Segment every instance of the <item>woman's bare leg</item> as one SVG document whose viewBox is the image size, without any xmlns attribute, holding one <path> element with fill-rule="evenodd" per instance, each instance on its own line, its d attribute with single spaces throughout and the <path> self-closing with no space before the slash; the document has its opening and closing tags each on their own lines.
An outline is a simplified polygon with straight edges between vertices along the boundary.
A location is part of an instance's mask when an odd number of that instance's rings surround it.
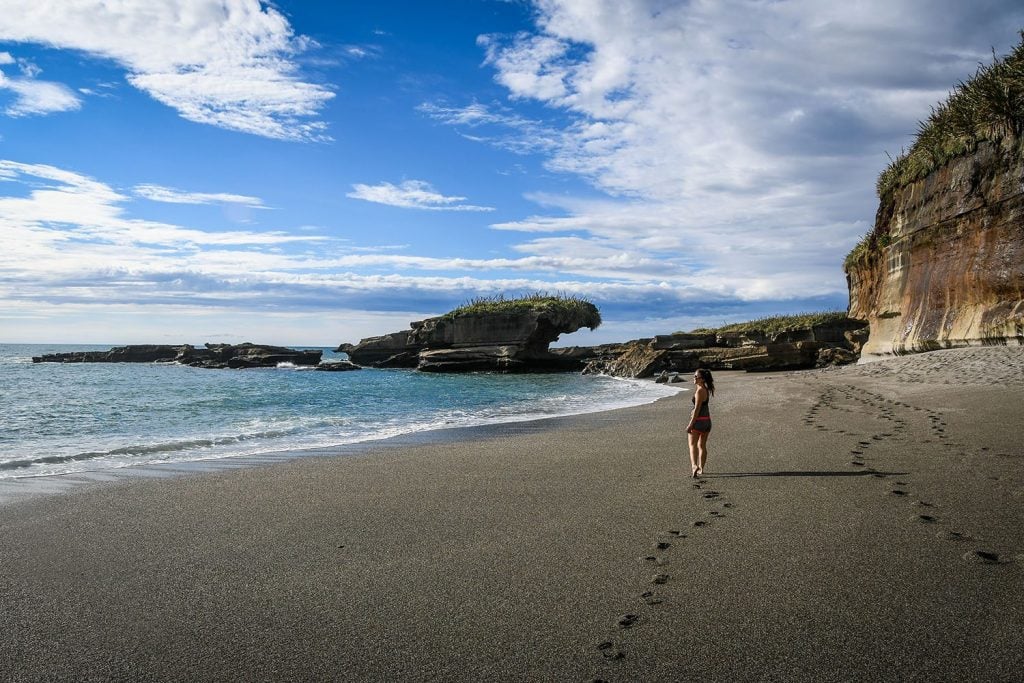
<svg viewBox="0 0 1024 683">
<path fill-rule="evenodd" d="M 693 477 L 696 477 L 700 467 L 698 446 L 699 440 L 699 434 L 693 433 L 687 433 L 688 442 L 691 465 L 691 473 Z"/>
<path fill-rule="evenodd" d="M 697 446 L 697 452 L 698 456 L 697 460 L 698 474 L 702 474 L 706 463 L 708 454 L 707 447 L 707 441 L 709 436 L 709 432 L 699 434 Z"/>
</svg>

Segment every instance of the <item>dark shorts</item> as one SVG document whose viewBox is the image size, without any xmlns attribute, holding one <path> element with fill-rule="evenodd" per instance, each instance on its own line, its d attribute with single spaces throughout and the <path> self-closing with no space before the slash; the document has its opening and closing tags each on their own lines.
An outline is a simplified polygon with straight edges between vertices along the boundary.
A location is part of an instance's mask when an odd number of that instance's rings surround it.
<svg viewBox="0 0 1024 683">
<path fill-rule="evenodd" d="M 693 426 L 689 431 L 689 433 L 710 433 L 712 425 L 710 417 L 699 417 L 694 420 Z"/>
</svg>

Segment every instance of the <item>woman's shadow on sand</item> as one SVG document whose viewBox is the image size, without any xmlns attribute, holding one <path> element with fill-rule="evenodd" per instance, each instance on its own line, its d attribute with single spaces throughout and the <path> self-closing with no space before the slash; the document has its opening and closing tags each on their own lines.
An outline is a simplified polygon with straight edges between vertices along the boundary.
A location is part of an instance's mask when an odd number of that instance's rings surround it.
<svg viewBox="0 0 1024 683">
<path fill-rule="evenodd" d="M 891 472 L 872 470 L 864 471 L 785 471 L 763 472 L 744 472 L 711 474 L 703 475 L 704 479 L 723 478 L 762 477 L 844 477 L 887 476 L 898 476 L 908 474 L 904 472 Z"/>
</svg>

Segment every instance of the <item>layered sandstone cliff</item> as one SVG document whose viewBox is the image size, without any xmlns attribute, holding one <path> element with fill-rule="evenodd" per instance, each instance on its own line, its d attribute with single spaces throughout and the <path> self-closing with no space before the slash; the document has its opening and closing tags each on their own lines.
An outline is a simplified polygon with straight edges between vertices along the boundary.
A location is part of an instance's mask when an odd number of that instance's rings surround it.
<svg viewBox="0 0 1024 683">
<path fill-rule="evenodd" d="M 885 195 L 877 211 L 871 246 L 851 255 L 846 267 L 850 296 L 849 316 L 869 322 L 871 336 L 862 351 L 864 355 L 897 354 L 957 346 L 988 344 L 1024 344 L 1024 155 L 1019 144 L 983 142 L 970 154 L 950 160 L 927 175 Z"/>
</svg>

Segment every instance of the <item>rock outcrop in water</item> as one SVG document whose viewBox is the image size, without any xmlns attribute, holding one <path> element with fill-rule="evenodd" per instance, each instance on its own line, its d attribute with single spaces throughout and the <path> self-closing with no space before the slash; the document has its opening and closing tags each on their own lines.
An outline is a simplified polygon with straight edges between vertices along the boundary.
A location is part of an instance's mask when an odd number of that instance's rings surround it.
<svg viewBox="0 0 1024 683">
<path fill-rule="evenodd" d="M 377 367 L 406 367 L 431 372 L 464 372 L 469 371 L 532 372 L 578 370 L 583 366 L 578 360 L 548 350 L 549 345 L 562 334 L 573 332 L 585 326 L 593 328 L 601 322 L 596 306 L 585 302 L 572 302 L 571 306 L 554 305 L 508 306 L 508 310 L 473 312 L 454 312 L 447 315 L 411 323 L 410 330 L 361 340 L 357 345 L 342 344 L 337 351 L 346 352 L 353 363 Z"/>
<path fill-rule="evenodd" d="M 754 331 L 736 332 L 680 333 L 632 341 L 624 344 L 594 347 L 589 359 L 587 350 L 574 350 L 572 355 L 586 362 L 583 373 L 638 378 L 647 378 L 661 373 L 690 372 L 699 368 L 759 371 L 804 369 L 856 361 L 865 336 L 865 323 L 853 319 L 808 326 L 775 334 Z"/>
<path fill-rule="evenodd" d="M 951 160 L 922 179 L 894 191 L 880 203 L 873 231 L 880 243 L 847 262 L 846 269 L 850 295 L 849 315 L 869 322 L 870 336 L 864 354 L 896 354 L 978 344 L 1024 344 L 1024 156 L 1017 147 L 1013 151 L 992 143 L 983 143 L 971 154 Z"/>
<path fill-rule="evenodd" d="M 297 350 L 284 347 L 252 344 L 216 344 L 209 343 L 200 349 L 188 344 L 178 345 L 131 345 L 112 348 L 106 351 L 83 351 L 49 354 L 32 358 L 34 363 L 56 362 L 61 363 L 137 363 L 174 362 L 195 367 L 222 369 L 226 368 L 239 369 L 244 368 L 275 367 L 284 362 L 298 366 L 319 366 L 322 354 L 321 350 Z"/>
</svg>

